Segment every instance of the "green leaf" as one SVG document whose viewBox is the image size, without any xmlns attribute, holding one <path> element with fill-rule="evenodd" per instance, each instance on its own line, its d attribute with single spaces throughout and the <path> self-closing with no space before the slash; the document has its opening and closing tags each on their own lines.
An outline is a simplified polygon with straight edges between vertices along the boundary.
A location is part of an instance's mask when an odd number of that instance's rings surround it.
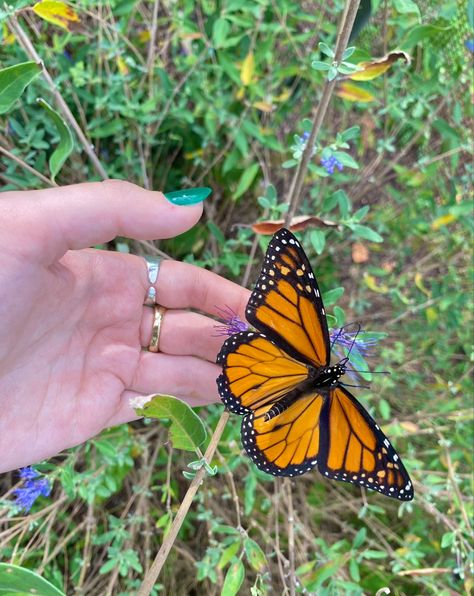
<svg viewBox="0 0 474 596">
<path fill-rule="evenodd" d="M 212 38 L 215 48 L 219 48 L 223 46 L 230 32 L 231 27 L 229 21 L 223 18 L 218 18 L 214 23 L 213 27 Z"/>
<path fill-rule="evenodd" d="M 344 293 L 344 289 L 343 287 L 339 287 L 332 290 L 325 292 L 323 298 L 324 304 L 326 307 L 336 303 L 339 299 Z"/>
<path fill-rule="evenodd" d="M 174 397 L 166 395 L 155 395 L 152 399 L 145 404 L 143 408 L 136 408 L 137 414 L 150 418 L 163 419 L 169 419 L 171 422 L 170 431 L 173 447 L 189 451 L 196 451 L 199 446 L 203 444 L 206 438 L 206 431 L 203 423 L 200 419 L 187 404 Z"/>
<path fill-rule="evenodd" d="M 72 152 L 74 147 L 74 142 L 72 134 L 61 116 L 42 98 L 38 98 L 37 103 L 46 110 L 46 111 L 55 125 L 60 138 L 58 145 L 50 157 L 49 164 L 52 179 L 53 181 L 66 160 Z"/>
<path fill-rule="evenodd" d="M 125 127 L 124 121 L 118 118 L 116 118 L 105 124 L 89 130 L 90 136 L 94 138 L 104 138 L 115 135 L 120 132 L 124 131 Z"/>
<path fill-rule="evenodd" d="M 355 45 L 350 47 L 347 47 L 343 53 L 342 57 L 342 61 L 344 61 L 348 59 L 354 52 L 356 49 Z"/>
<path fill-rule="evenodd" d="M 32 61 L 30 61 L 5 68 L 0 71 L 0 114 L 5 114 L 22 94 L 24 90 L 41 72 L 41 66 Z"/>
<path fill-rule="evenodd" d="M 324 42 L 320 42 L 318 45 L 319 48 L 321 52 L 329 57 L 333 58 L 335 54 L 333 50 L 326 44 Z"/>
<path fill-rule="evenodd" d="M 353 541 L 353 548 L 356 549 L 360 547 L 365 541 L 367 536 L 367 531 L 366 527 L 362 527 L 357 533 L 354 538 Z"/>
<path fill-rule="evenodd" d="M 331 67 L 332 66 L 328 64 L 320 61 L 313 61 L 311 65 L 313 69 L 321 71 L 329 71 Z"/>
<path fill-rule="evenodd" d="M 217 565 L 219 569 L 223 569 L 234 557 L 237 553 L 241 546 L 240 540 L 235 540 L 223 551 L 221 556 Z"/>
<path fill-rule="evenodd" d="M 248 189 L 251 185 L 255 178 L 261 166 L 258 163 L 254 164 L 245 169 L 239 181 L 237 188 L 232 197 L 234 200 L 238 198 L 244 194 Z"/>
<path fill-rule="evenodd" d="M 326 234 L 321 230 L 312 230 L 310 234 L 310 240 L 315 250 L 318 255 L 322 254 L 325 246 L 326 240 Z"/>
<path fill-rule="evenodd" d="M 419 8 L 417 4 L 412 0 L 394 0 L 393 3 L 396 11 L 400 14 L 415 14 L 421 17 Z"/>
<path fill-rule="evenodd" d="M 379 234 L 370 228 L 366 226 L 359 224 L 355 224 L 350 227 L 357 238 L 362 238 L 374 242 L 379 243 L 383 242 L 383 237 Z"/>
<path fill-rule="evenodd" d="M 337 67 L 333 66 L 331 66 L 328 72 L 327 79 L 328 81 L 332 81 L 333 80 L 337 77 L 338 71 Z"/>
<path fill-rule="evenodd" d="M 5 596 L 19 596 L 35 594 L 43 596 L 65 596 L 64 593 L 39 575 L 30 570 L 14 565 L 0 563 L 0 594 L 5 594 Z"/>
<path fill-rule="evenodd" d="M 409 50 L 422 41 L 429 38 L 439 39 L 441 35 L 449 30 L 449 27 L 439 27 L 432 25 L 417 25 L 410 30 L 400 44 L 400 48 L 404 50 Z"/>
<path fill-rule="evenodd" d="M 244 542 L 244 547 L 246 556 L 248 561 L 252 568 L 258 572 L 260 572 L 266 567 L 267 563 L 266 557 L 263 551 L 259 545 L 253 540 L 247 537 Z"/>
<path fill-rule="evenodd" d="M 359 137 L 360 133 L 360 126 L 352 126 L 341 133 L 341 138 L 343 141 L 347 141 L 355 139 Z"/>
<path fill-rule="evenodd" d="M 333 310 L 336 321 L 334 327 L 340 328 L 344 325 L 346 318 L 345 312 L 341 307 L 337 306 L 335 306 Z"/>
<path fill-rule="evenodd" d="M 441 548 L 446 548 L 450 546 L 454 543 L 456 535 L 456 532 L 448 532 L 443 534 L 441 541 Z"/>
<path fill-rule="evenodd" d="M 244 579 L 245 575 L 245 570 L 242 561 L 236 560 L 229 568 L 224 581 L 223 587 L 221 592 L 221 596 L 235 596 L 239 591 Z"/>
<path fill-rule="evenodd" d="M 344 152 L 340 151 L 335 151 L 334 153 L 333 151 L 333 156 L 338 159 L 338 161 L 342 163 L 344 166 L 349 167 L 355 169 L 359 169 L 359 166 L 355 160 L 348 154 Z"/>
</svg>

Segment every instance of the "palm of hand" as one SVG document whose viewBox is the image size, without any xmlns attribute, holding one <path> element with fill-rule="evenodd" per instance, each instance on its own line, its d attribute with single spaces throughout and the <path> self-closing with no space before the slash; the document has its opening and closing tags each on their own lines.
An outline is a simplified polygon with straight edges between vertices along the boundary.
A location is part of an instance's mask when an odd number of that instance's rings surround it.
<svg viewBox="0 0 474 596">
<path fill-rule="evenodd" d="M 98 433 L 101 429 L 130 417 L 125 390 L 132 387 L 141 351 L 139 333 L 144 289 L 139 285 L 130 283 L 123 255 L 105 254 L 99 251 L 81 250 L 67 253 L 61 260 L 48 267 L 23 259 L 2 257 L 0 288 L 0 314 L 4 322 L 0 344 L 0 394 L 2 398 L 2 414 L 0 418 L 0 452 L 21 460 L 21 453 L 34 451 L 41 457 L 55 453 L 67 446 L 74 445 Z M 7 339 L 14 337 L 13 347 Z M 9 284 L 1 283 L 2 276 Z"/>
</svg>

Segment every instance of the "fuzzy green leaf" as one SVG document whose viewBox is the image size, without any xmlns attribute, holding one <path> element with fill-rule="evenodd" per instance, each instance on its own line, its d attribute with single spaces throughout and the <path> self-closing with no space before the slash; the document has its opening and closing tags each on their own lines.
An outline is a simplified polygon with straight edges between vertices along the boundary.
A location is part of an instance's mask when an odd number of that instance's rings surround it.
<svg viewBox="0 0 474 596">
<path fill-rule="evenodd" d="M 136 409 L 137 414 L 150 418 L 163 419 L 168 419 L 171 423 L 170 430 L 171 440 L 174 448 L 190 451 L 196 451 L 204 442 L 207 434 L 203 423 L 200 419 L 187 404 L 174 397 L 167 395 L 156 395 L 142 407 Z"/>
</svg>

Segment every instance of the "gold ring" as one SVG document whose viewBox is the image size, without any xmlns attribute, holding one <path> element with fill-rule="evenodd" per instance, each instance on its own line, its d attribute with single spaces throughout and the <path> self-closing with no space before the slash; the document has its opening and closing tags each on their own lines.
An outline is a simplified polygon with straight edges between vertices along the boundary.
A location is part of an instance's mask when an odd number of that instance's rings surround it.
<svg viewBox="0 0 474 596">
<path fill-rule="evenodd" d="M 148 349 L 151 352 L 157 353 L 159 350 L 159 342 L 161 330 L 161 326 L 166 309 L 162 306 L 158 305 L 154 305 L 153 309 L 154 311 L 152 334 Z"/>
</svg>

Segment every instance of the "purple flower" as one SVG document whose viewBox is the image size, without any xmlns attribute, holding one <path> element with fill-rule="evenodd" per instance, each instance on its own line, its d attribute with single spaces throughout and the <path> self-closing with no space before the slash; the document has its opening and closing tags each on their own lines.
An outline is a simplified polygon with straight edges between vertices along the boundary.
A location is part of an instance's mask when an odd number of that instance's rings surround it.
<svg viewBox="0 0 474 596">
<path fill-rule="evenodd" d="M 368 336 L 365 340 L 363 336 L 368 332 L 359 330 L 354 332 L 347 331 L 343 327 L 339 329 L 335 329 L 330 332 L 330 340 L 335 354 L 340 358 L 349 357 L 347 372 L 350 377 L 354 379 L 358 378 L 357 372 L 362 372 L 357 370 L 361 365 L 364 366 L 364 359 L 373 353 L 372 349 L 379 342 L 376 338 Z"/>
<path fill-rule="evenodd" d="M 19 470 L 19 475 L 21 479 L 26 480 L 32 480 L 36 478 L 38 478 L 39 474 L 35 469 L 30 466 L 26 467 Z"/>
<path fill-rule="evenodd" d="M 378 339 L 372 338 L 363 339 L 363 335 L 367 332 L 363 331 L 353 332 L 346 332 L 343 327 L 339 329 L 335 329 L 330 332 L 330 339 L 331 343 L 338 347 L 349 349 L 355 349 L 363 356 L 370 356 L 372 352 L 372 348 L 378 343 Z M 339 350 L 340 353 L 343 350 Z"/>
<path fill-rule="evenodd" d="M 239 317 L 231 308 L 226 306 L 225 309 L 218 309 L 221 313 L 222 318 L 224 319 L 224 323 L 220 325 L 214 325 L 214 329 L 217 331 L 216 336 L 230 336 L 241 331 L 245 331 L 249 328 L 247 324 L 239 318 Z"/>
<path fill-rule="evenodd" d="M 325 168 L 328 173 L 328 174 L 332 175 L 334 172 L 334 168 L 335 170 L 336 166 L 339 171 L 342 171 L 344 167 L 342 163 L 334 156 L 332 155 L 326 158 L 321 158 L 321 162 L 320 160 L 321 165 Z"/>
<path fill-rule="evenodd" d="M 310 137 L 310 133 L 307 131 L 305 131 L 300 138 L 300 139 L 302 143 L 306 143 L 306 142 L 309 138 Z"/>
<path fill-rule="evenodd" d="M 31 467 L 21 468 L 19 472 L 20 477 L 24 482 L 23 486 L 13 491 L 15 495 L 16 499 L 15 503 L 18 507 L 26 512 L 29 512 L 34 503 L 39 496 L 49 496 L 51 492 L 51 487 L 47 478 L 41 477 L 37 471 Z"/>
<path fill-rule="evenodd" d="M 465 44 L 466 50 L 467 48 L 470 52 L 474 53 L 474 39 L 468 39 L 470 40 L 466 40 L 464 46 Z"/>
</svg>

